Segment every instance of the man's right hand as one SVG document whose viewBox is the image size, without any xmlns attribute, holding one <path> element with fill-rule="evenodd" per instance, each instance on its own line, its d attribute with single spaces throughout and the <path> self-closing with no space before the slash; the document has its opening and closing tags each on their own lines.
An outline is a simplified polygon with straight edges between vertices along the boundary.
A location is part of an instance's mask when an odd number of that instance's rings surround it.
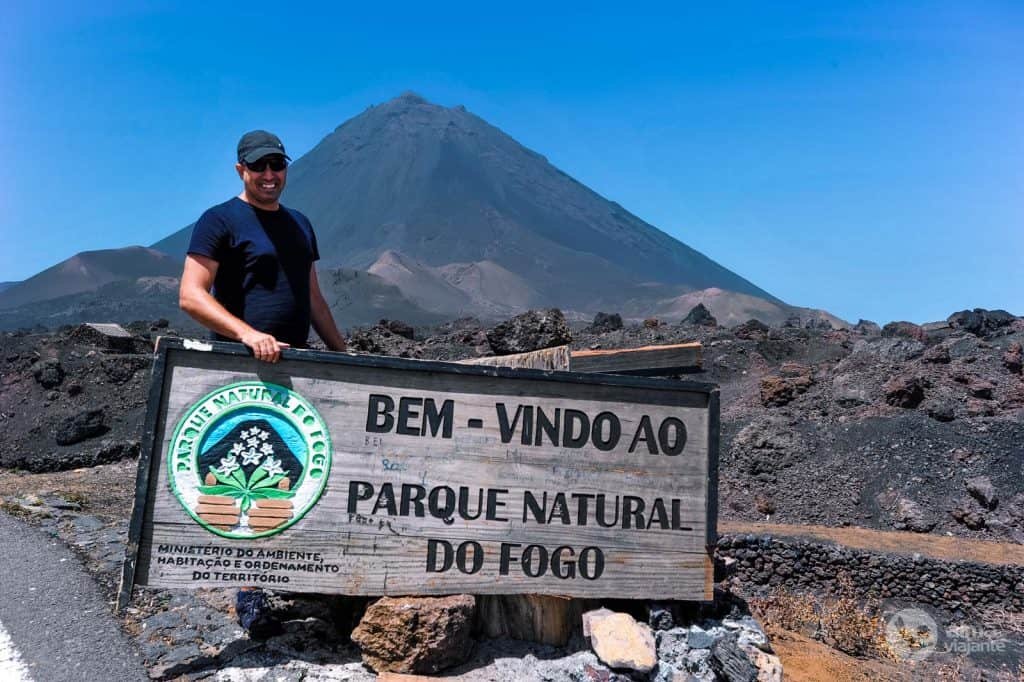
<svg viewBox="0 0 1024 682">
<path fill-rule="evenodd" d="M 280 359 L 280 350 L 290 347 L 290 345 L 279 341 L 272 335 L 253 330 L 242 335 L 240 341 L 245 345 L 251 349 L 254 355 L 258 360 L 275 363 Z"/>
</svg>

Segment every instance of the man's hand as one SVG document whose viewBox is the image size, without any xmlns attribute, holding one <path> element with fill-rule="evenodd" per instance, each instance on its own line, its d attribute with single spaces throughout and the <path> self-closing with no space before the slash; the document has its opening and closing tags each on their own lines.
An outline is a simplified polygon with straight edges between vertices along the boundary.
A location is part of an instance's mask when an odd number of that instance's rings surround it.
<svg viewBox="0 0 1024 682">
<path fill-rule="evenodd" d="M 279 341 L 272 335 L 253 330 L 242 335 L 240 341 L 251 349 L 255 357 L 259 360 L 274 363 L 278 362 L 280 358 L 280 353 L 282 349 L 290 347 L 289 344 Z"/>
</svg>

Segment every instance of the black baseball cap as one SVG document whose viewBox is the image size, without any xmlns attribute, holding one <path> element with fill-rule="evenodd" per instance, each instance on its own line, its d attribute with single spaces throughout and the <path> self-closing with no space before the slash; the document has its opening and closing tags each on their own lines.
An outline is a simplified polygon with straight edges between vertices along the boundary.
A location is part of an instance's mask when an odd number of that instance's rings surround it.
<svg viewBox="0 0 1024 682">
<path fill-rule="evenodd" d="M 284 146 L 277 136 L 264 130 L 254 130 L 243 135 L 238 144 L 237 150 L 238 162 L 251 163 L 265 156 L 275 154 L 284 156 L 287 160 L 292 161 L 286 154 Z"/>
</svg>

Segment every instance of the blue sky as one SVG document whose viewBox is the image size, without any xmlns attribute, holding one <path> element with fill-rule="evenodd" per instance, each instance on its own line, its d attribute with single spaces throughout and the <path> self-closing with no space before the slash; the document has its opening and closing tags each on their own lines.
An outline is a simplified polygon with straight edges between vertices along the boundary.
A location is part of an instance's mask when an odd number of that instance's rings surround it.
<svg viewBox="0 0 1024 682">
<path fill-rule="evenodd" d="M 0 180 L 0 281 L 23 279 L 82 250 L 149 244 L 193 221 L 203 209 L 237 192 L 232 153 L 241 132 L 258 126 L 276 130 L 294 158 L 364 108 L 410 89 L 443 106 L 462 104 L 608 198 L 790 303 L 824 308 L 846 319 L 930 321 L 967 307 L 1005 308 L 1024 315 L 1024 4 L 1011 2 L 717 3 L 713 9 L 639 3 L 385 3 L 354 9 L 345 3 L 16 2 L 0 28 Z"/>
</svg>

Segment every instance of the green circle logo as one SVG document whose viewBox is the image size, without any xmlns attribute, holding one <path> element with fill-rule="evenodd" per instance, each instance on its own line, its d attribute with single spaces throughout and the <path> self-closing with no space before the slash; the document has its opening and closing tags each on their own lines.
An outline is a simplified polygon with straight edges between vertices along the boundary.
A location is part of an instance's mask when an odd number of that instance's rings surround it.
<svg viewBox="0 0 1024 682">
<path fill-rule="evenodd" d="M 223 537 L 243 539 L 275 535 L 297 523 L 318 501 L 326 484 L 332 461 L 330 438 L 325 423 L 312 405 L 297 393 L 276 384 L 251 381 L 226 385 L 207 395 L 190 407 L 176 425 L 170 444 L 167 464 L 171 490 L 191 518 L 208 530 Z"/>
</svg>

